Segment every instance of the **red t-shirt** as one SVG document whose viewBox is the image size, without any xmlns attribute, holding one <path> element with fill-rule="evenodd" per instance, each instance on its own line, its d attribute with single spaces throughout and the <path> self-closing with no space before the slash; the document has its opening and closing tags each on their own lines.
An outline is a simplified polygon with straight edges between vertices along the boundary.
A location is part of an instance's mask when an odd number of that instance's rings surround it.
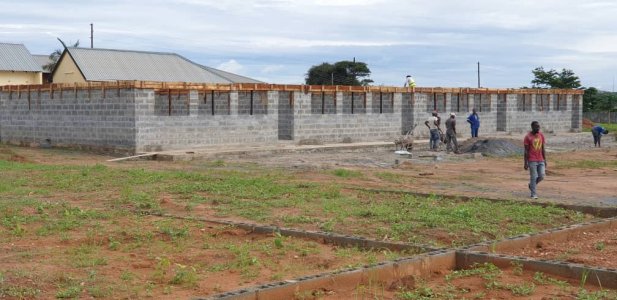
<svg viewBox="0 0 617 300">
<path fill-rule="evenodd" d="M 540 162 L 546 160 L 543 156 L 542 150 L 545 143 L 545 138 L 541 132 L 539 132 L 535 135 L 530 132 L 524 137 L 524 145 L 529 147 L 528 157 L 528 161 L 535 162 Z"/>
</svg>

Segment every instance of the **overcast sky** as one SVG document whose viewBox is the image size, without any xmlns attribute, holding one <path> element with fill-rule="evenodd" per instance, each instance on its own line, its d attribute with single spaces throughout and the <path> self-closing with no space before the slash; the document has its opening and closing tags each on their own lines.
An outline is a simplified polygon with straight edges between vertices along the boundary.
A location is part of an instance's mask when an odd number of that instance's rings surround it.
<svg viewBox="0 0 617 300">
<path fill-rule="evenodd" d="M 572 69 L 581 79 L 583 85 L 612 91 L 617 70 L 617 0 L 525 0 L 511 1 L 479 0 L 438 0 L 426 1 L 404 0 L 303 0 L 144 0 L 122 1 L 110 0 L 16 1 L 0 0 L 0 42 L 22 43 L 34 54 L 48 54 L 60 46 L 56 36 L 68 43 L 79 40 L 81 46 L 90 47 L 90 23 L 94 23 L 94 47 L 101 48 L 174 52 L 198 63 L 273 83 L 303 84 L 306 71 L 314 65 L 354 59 L 367 63 L 372 72 L 371 78 L 378 85 L 402 86 L 406 74 L 413 75 L 420 87 L 477 87 L 477 62 L 481 62 L 481 86 L 496 88 L 515 88 L 531 85 L 532 69 L 541 65 L 546 69 Z"/>
</svg>

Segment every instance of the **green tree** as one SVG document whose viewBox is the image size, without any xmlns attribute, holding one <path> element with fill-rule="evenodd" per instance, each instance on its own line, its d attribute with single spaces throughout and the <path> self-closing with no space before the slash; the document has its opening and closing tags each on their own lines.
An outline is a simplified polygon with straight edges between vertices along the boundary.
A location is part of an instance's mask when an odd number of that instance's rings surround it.
<svg viewBox="0 0 617 300">
<path fill-rule="evenodd" d="M 617 93 L 606 92 L 597 90 L 594 86 L 589 88 L 585 89 L 583 97 L 583 111 L 617 111 Z"/>
<path fill-rule="evenodd" d="M 49 63 L 43 66 L 44 69 L 50 72 L 52 72 L 57 64 L 59 59 L 65 48 L 67 48 L 66 44 L 59 38 L 57 38 L 60 43 L 62 44 L 63 48 L 54 50 L 48 57 L 50 61 Z M 79 39 L 78 41 L 74 43 L 71 47 L 78 47 L 79 45 Z"/>
<path fill-rule="evenodd" d="M 573 89 L 580 88 L 581 85 L 579 77 L 575 75 L 573 71 L 569 69 L 564 69 L 560 72 L 553 69 L 545 71 L 543 67 L 537 67 L 532 71 L 534 78 L 531 82 L 534 88 L 550 88 L 569 89 Z"/>
<path fill-rule="evenodd" d="M 356 86 L 361 85 L 366 86 L 373 82 L 369 77 L 371 72 L 366 63 L 351 61 L 339 61 L 334 64 L 326 63 L 325 62 L 319 65 L 312 66 L 308 71 L 305 78 L 306 84 L 313 85 L 349 85 Z"/>
</svg>

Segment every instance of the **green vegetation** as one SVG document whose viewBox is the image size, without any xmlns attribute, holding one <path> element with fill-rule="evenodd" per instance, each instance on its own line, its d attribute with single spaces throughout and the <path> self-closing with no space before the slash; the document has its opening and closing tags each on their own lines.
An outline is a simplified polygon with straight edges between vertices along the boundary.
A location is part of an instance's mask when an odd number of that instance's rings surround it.
<svg viewBox="0 0 617 300">
<path fill-rule="evenodd" d="M 514 268 L 510 270 L 502 270 L 489 262 L 481 264 L 475 264 L 468 269 L 453 271 L 445 276 L 445 283 L 442 283 L 438 277 L 430 284 L 416 277 L 416 287 L 412 289 L 401 288 L 396 295 L 397 299 L 407 299 L 411 300 L 420 299 L 486 299 L 488 294 L 497 290 L 508 291 L 515 297 L 538 296 L 537 292 L 538 286 L 555 286 L 566 296 L 578 299 L 617 299 L 617 292 L 605 290 L 595 291 L 587 291 L 582 280 L 580 287 L 571 286 L 568 282 L 555 279 L 540 272 L 534 273 L 532 281 L 527 280 L 520 264 L 513 264 Z M 474 278 L 480 280 L 480 285 L 471 285 L 469 278 Z M 520 277 L 514 284 L 511 279 Z M 505 277 L 511 274 L 515 277 Z"/>
<path fill-rule="evenodd" d="M 362 175 L 362 173 L 358 171 L 351 170 L 345 169 L 335 169 L 333 172 L 334 175 L 339 177 L 348 178 L 354 178 L 361 177 Z"/>
<path fill-rule="evenodd" d="M 182 289 L 192 289 L 223 271 L 238 275 L 236 280 L 249 282 L 264 275 L 263 270 L 271 270 L 265 278 L 282 279 L 303 273 L 357 266 L 414 254 L 340 247 L 325 250 L 318 243 L 281 236 L 246 237 L 235 228 L 206 226 L 203 222 L 159 216 L 164 213 L 187 216 L 209 214 L 266 223 L 364 236 L 373 238 L 439 245 L 457 245 L 531 232 L 562 224 L 581 221 L 586 216 L 557 208 L 526 205 L 509 202 L 494 203 L 484 200 L 458 201 L 432 197 L 361 191 L 346 189 L 344 185 L 351 178 L 364 178 L 364 173 L 343 169 L 334 170 L 325 175 L 331 182 L 317 183 L 299 179 L 294 173 L 222 162 L 179 165 L 158 165 L 156 170 L 141 169 L 140 163 L 111 165 L 50 165 L 28 162 L 8 147 L 0 145 L 0 244 L 9 245 L 10 263 L 21 267 L 10 271 L 0 269 L 0 297 L 32 298 L 40 296 L 43 286 L 56 288 L 45 293 L 60 298 L 91 297 L 124 298 L 142 298 L 170 293 Z M 382 173 L 375 175 L 387 181 L 396 181 L 396 175 Z M 512 287 L 518 294 L 530 290 L 531 286 Z M 281 265 L 280 261 L 291 258 L 299 264 Z M 324 260 L 313 257 L 325 254 L 335 260 Z M 110 269 L 118 270 L 114 275 L 107 275 Z M 46 266 L 40 270 L 32 267 L 39 264 Z"/>
<path fill-rule="evenodd" d="M 617 160 L 609 161 L 586 160 L 572 161 L 564 161 L 558 160 L 560 161 L 556 161 L 556 168 L 578 168 L 591 169 L 606 168 L 610 168 L 617 167 Z"/>
</svg>

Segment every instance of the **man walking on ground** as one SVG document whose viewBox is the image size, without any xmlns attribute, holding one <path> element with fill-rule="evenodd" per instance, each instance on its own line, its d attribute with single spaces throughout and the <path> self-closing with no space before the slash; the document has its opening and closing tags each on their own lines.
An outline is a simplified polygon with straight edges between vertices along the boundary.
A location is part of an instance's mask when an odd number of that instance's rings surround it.
<svg viewBox="0 0 617 300">
<path fill-rule="evenodd" d="M 538 199 L 536 190 L 538 183 L 544 179 L 545 175 L 545 171 L 547 166 L 545 150 L 545 137 L 540 131 L 540 124 L 536 121 L 532 121 L 531 126 L 532 130 L 525 136 L 524 141 L 525 150 L 524 157 L 524 169 L 530 171 L 530 180 L 528 187 L 531 193 L 531 198 Z"/>
<path fill-rule="evenodd" d="M 472 138 L 477 137 L 478 137 L 478 133 L 480 125 L 480 120 L 479 116 L 476 111 L 474 107 L 472 110 L 472 114 L 468 115 L 467 121 L 470 125 Z"/>
<path fill-rule="evenodd" d="M 594 140 L 594 147 L 601 147 L 601 139 L 603 133 L 605 135 L 608 134 L 608 130 L 599 125 L 597 125 L 592 128 L 592 133 Z"/>
<path fill-rule="evenodd" d="M 454 151 L 454 153 L 458 153 L 458 145 L 456 135 L 456 122 L 455 117 L 456 117 L 455 113 L 450 113 L 450 118 L 446 120 L 445 124 L 446 126 L 446 149 L 447 153 L 450 153 L 450 151 Z"/>
<path fill-rule="evenodd" d="M 425 121 L 425 125 L 429 128 L 430 134 L 429 149 L 433 151 L 437 151 L 438 147 L 438 144 L 440 140 L 439 125 L 439 119 L 436 111 L 433 111 L 432 115 Z"/>
</svg>

